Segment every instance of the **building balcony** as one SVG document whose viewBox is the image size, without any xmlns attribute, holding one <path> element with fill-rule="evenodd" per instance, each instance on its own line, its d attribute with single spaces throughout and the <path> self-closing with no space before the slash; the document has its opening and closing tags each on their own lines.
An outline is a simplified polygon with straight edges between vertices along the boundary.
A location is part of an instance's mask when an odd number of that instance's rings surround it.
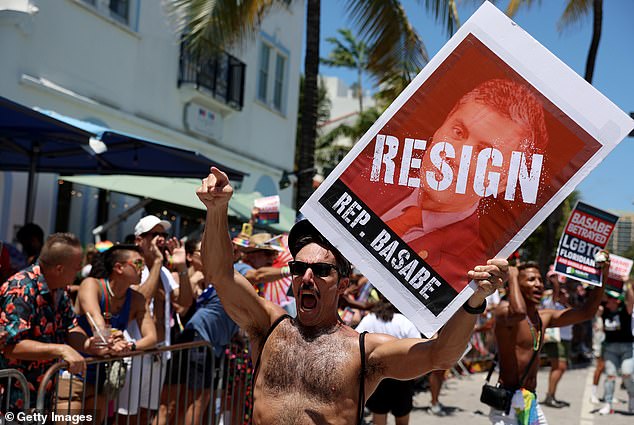
<svg viewBox="0 0 634 425">
<path fill-rule="evenodd" d="M 241 110 L 243 106 L 246 64 L 235 57 L 223 51 L 202 55 L 189 51 L 186 43 L 182 43 L 181 48 L 178 86 L 180 87 L 185 84 L 192 84 L 200 91 L 205 92 L 219 102 L 235 110 Z"/>
</svg>

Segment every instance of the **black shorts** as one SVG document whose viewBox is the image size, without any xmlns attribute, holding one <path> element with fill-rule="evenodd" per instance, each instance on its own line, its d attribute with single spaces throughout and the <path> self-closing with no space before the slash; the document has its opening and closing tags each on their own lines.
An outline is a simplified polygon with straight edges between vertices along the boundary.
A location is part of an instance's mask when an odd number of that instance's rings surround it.
<svg viewBox="0 0 634 425">
<path fill-rule="evenodd" d="M 548 342 L 543 344 L 542 351 L 546 354 L 549 359 L 556 359 L 566 361 L 568 360 L 571 346 L 571 341 L 565 340 L 560 341 Z"/>
<path fill-rule="evenodd" d="M 199 347 L 186 350 L 181 350 L 173 351 L 167 365 L 168 375 L 168 384 L 187 384 L 190 389 L 208 389 L 212 387 L 217 388 L 218 382 L 220 378 L 221 371 L 220 371 L 222 360 L 221 356 L 215 357 L 212 368 L 212 350 L 207 347 Z M 189 329 L 185 329 L 176 339 L 175 343 L 183 343 L 203 340 L 196 330 Z"/>
<path fill-rule="evenodd" d="M 401 417 L 410 413 L 413 407 L 414 386 L 412 381 L 403 381 L 391 379 L 383 379 L 377 388 L 367 401 L 366 406 L 372 413 L 383 414 L 391 413 L 396 417 Z"/>
</svg>

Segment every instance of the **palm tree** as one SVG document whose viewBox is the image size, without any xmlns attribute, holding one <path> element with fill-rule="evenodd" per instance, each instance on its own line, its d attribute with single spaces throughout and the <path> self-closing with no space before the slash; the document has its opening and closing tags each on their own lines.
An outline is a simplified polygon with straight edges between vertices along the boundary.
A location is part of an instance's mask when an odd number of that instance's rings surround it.
<svg viewBox="0 0 634 425">
<path fill-rule="evenodd" d="M 390 78 L 390 70 L 403 63 L 409 63 L 419 69 L 425 64 L 424 45 L 409 22 L 400 1 L 394 0 L 343 0 L 347 15 L 354 27 L 358 28 L 360 37 L 372 50 L 368 52 L 368 71 L 377 77 L 378 85 Z M 290 0 L 167 0 L 168 7 L 178 26 L 194 50 L 201 51 L 228 46 L 254 36 L 263 17 L 275 6 L 286 7 Z M 321 0 L 306 0 L 307 11 L 304 97 L 301 105 L 302 115 L 301 140 L 299 152 L 297 209 L 301 206 L 312 193 L 312 174 L 300 171 L 312 169 L 314 164 L 317 112 L 317 81 L 319 62 L 320 16 Z M 452 32 L 458 23 L 454 0 L 425 0 L 424 7 L 438 19 L 445 21 L 448 32 Z"/>
<path fill-rule="evenodd" d="M 330 119 L 330 113 L 332 104 L 328 96 L 327 90 L 322 79 L 319 80 L 317 99 L 317 126 L 323 125 L 325 123 Z M 299 155 L 301 143 L 302 113 L 301 107 L 298 112 L 298 117 L 295 147 L 295 164 L 299 164 L 300 155 Z M 299 103 L 303 105 L 304 89 L 304 78 L 303 74 L 300 78 Z M 301 174 L 297 174 L 298 180 L 301 176 Z"/>
<path fill-rule="evenodd" d="M 592 84 L 592 82 L 598 49 L 602 31 L 603 5 L 603 0 L 568 0 L 564 11 L 557 24 L 557 26 L 560 32 L 578 23 L 592 11 L 593 19 L 593 26 L 591 43 L 589 48 L 586 62 L 584 78 L 588 83 Z M 514 16 L 521 6 L 531 6 L 532 0 L 511 0 L 507 8 L 506 12 L 510 17 Z"/>
<path fill-rule="evenodd" d="M 338 32 L 343 40 L 333 37 L 325 39 L 334 46 L 327 58 L 322 58 L 320 63 L 333 67 L 341 67 L 356 70 L 357 74 L 357 81 L 355 85 L 355 91 L 358 96 L 359 104 L 359 113 L 363 113 L 363 73 L 367 66 L 367 56 L 368 48 L 363 41 L 358 41 L 353 35 L 351 29 L 339 29 Z"/>
</svg>

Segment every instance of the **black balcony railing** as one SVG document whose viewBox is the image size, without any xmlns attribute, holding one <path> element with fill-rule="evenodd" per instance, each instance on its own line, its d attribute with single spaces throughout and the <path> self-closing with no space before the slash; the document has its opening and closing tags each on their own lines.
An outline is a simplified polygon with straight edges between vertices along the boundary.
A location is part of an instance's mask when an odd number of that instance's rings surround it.
<svg viewBox="0 0 634 425">
<path fill-rule="evenodd" d="M 200 55 L 189 50 L 186 43 L 181 43 L 179 78 L 178 85 L 187 83 L 194 84 L 197 89 L 206 91 L 216 99 L 237 110 L 241 110 L 243 106 L 246 65 L 235 57 L 223 51 Z"/>
</svg>

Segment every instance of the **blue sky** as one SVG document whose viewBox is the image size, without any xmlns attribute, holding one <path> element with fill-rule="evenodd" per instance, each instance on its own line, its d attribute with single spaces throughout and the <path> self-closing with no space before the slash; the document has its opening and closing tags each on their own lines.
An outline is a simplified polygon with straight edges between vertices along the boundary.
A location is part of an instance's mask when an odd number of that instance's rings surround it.
<svg viewBox="0 0 634 425">
<path fill-rule="evenodd" d="M 608 98 L 627 113 L 634 112 L 634 49 L 632 45 L 634 38 L 634 0 L 610 0 L 604 2 L 603 29 L 594 74 L 593 85 Z M 544 0 L 533 4 L 532 8 L 523 8 L 513 20 L 582 77 L 584 73 L 586 58 L 592 35 L 592 19 L 589 14 L 581 23 L 562 32 L 557 32 L 557 22 L 565 7 L 565 0 Z M 628 137 L 617 146 L 608 156 L 577 188 L 581 193 L 582 200 L 599 208 L 634 212 L 634 138 Z M 436 54 L 448 39 L 443 26 L 427 15 L 422 5 L 423 1 L 404 0 L 406 12 L 425 44 L 430 57 Z M 332 46 L 324 40 L 337 34 L 337 29 L 349 27 L 343 7 L 338 0 L 322 0 L 321 40 L 321 56 L 326 57 Z M 321 75 L 338 76 L 351 84 L 357 79 L 354 71 L 320 65 Z M 462 0 L 458 10 L 461 21 L 465 22 L 477 8 L 478 1 Z M 498 7 L 505 8 L 507 1 L 497 1 Z"/>
</svg>

